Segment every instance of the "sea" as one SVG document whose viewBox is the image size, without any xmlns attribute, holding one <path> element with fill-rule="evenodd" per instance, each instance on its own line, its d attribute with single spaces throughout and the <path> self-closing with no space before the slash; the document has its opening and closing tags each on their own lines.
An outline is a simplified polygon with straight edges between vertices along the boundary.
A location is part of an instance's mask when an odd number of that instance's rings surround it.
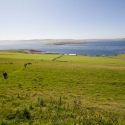
<svg viewBox="0 0 125 125">
<path fill-rule="evenodd" d="M 92 56 L 99 55 L 104 55 L 102 56 L 109 55 L 116 55 L 121 53 L 125 53 L 125 39 L 114 39 L 106 40 L 108 39 L 94 40 L 79 40 L 82 42 L 86 42 L 82 44 L 73 44 L 55 45 L 47 45 L 50 43 L 63 42 L 69 41 L 67 42 L 78 41 L 76 40 L 70 40 L 72 39 L 64 40 L 50 40 L 44 39 L 46 40 L 0 40 L 0 50 L 21 49 L 31 49 L 35 50 L 42 51 L 41 53 L 53 53 L 70 54 L 80 54 Z"/>
</svg>

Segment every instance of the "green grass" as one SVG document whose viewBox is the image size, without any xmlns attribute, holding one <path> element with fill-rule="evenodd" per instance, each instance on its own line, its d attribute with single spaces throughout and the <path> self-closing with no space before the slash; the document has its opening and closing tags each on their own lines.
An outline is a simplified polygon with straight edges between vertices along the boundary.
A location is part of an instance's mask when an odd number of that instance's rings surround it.
<svg viewBox="0 0 125 125">
<path fill-rule="evenodd" d="M 13 54 L 0 54 L 0 58 L 7 58 L 20 59 L 28 59 L 33 60 L 31 59 L 36 60 L 53 60 L 53 59 L 58 57 L 59 56 L 61 55 L 58 55 L 54 54 L 56 55 L 52 54 L 42 54 L 42 56 L 39 54 L 19 54 L 21 53 L 17 54 L 15 53 Z"/>
<path fill-rule="evenodd" d="M 8 53 L 0 52 L 0 72 L 7 71 L 8 75 L 8 79 L 4 79 L 1 72 L 0 79 L 0 124 L 15 125 L 30 125 L 28 124 L 37 125 L 100 125 L 125 125 L 125 53 L 117 56 L 97 57 L 99 56 L 92 57 L 79 55 L 77 56 L 71 56 L 56 54 L 27 54 L 15 52 L 10 52 L 6 52 Z M 29 62 L 33 63 L 24 68 L 24 64 Z"/>
</svg>

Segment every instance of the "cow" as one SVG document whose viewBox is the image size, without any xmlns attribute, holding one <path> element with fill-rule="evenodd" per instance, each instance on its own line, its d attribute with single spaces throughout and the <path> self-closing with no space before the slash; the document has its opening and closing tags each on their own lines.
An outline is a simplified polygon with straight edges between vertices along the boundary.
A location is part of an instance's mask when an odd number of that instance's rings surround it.
<svg viewBox="0 0 125 125">
<path fill-rule="evenodd" d="M 5 72 L 3 72 L 3 75 L 6 80 L 8 78 L 8 74 Z"/>
<path fill-rule="evenodd" d="M 25 65 L 24 63 L 24 67 L 26 67 L 27 66 L 27 62 Z"/>
</svg>

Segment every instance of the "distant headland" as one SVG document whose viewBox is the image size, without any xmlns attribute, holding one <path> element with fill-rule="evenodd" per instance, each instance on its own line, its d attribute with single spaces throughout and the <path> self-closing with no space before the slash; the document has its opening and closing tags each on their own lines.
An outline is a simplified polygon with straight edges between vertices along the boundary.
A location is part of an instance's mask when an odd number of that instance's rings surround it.
<svg viewBox="0 0 125 125">
<path fill-rule="evenodd" d="M 49 43 L 46 45 L 59 45 L 72 44 L 85 44 L 87 42 L 79 41 L 65 41 L 63 42 L 59 42 Z"/>
</svg>

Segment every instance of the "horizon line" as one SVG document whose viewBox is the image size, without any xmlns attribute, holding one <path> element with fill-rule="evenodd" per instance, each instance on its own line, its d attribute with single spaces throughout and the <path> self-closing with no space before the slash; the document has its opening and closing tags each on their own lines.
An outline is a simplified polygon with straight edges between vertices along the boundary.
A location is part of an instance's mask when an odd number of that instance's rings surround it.
<svg viewBox="0 0 125 125">
<path fill-rule="evenodd" d="M 32 38 L 34 39 L 0 39 L 0 41 L 20 41 L 18 40 L 22 41 L 27 40 L 25 41 L 36 40 L 106 40 L 119 39 L 125 39 L 125 38 L 96 38 L 90 39 L 92 38 L 88 39 L 90 38 L 83 39 L 79 39 L 67 38 L 63 39 L 65 38 L 58 38 L 60 39 L 56 38 L 52 38 L 48 39 L 49 38 L 42 38 L 44 39 L 40 38 L 41 39 L 37 38 L 39 39 Z"/>
</svg>

